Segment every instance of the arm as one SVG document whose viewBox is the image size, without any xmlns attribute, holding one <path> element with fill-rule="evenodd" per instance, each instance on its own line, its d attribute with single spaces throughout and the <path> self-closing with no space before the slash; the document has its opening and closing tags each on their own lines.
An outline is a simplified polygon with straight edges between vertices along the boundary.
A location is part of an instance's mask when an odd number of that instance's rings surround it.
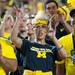
<svg viewBox="0 0 75 75">
<path fill-rule="evenodd" d="M 3 56 L 2 55 L 2 48 L 0 44 L 0 63 L 6 72 L 12 71 L 12 72 L 16 71 L 17 67 L 17 59 L 16 58 L 12 59 L 13 58 L 10 59 Z"/>
<path fill-rule="evenodd" d="M 13 29 L 11 36 L 13 44 L 18 48 L 21 48 L 22 42 L 22 38 L 21 40 L 18 36 L 19 30 L 19 24 L 21 21 L 20 15 L 19 18 L 17 18 L 14 26 Z"/>
<path fill-rule="evenodd" d="M 10 59 L 3 56 L 0 56 L 0 63 L 5 70 L 8 71 L 12 71 L 12 72 L 16 71 L 17 67 L 17 60 L 15 59 Z"/>
<path fill-rule="evenodd" d="M 58 41 L 56 37 L 52 37 L 54 38 L 52 39 L 58 50 L 58 53 L 61 59 L 63 59 L 67 57 L 67 54 L 64 48 Z"/>
<path fill-rule="evenodd" d="M 73 33 L 73 29 L 68 23 L 64 21 L 63 23 L 63 27 L 64 26 L 66 31 L 69 33 Z"/>
<path fill-rule="evenodd" d="M 53 41 L 56 46 L 58 50 L 58 53 L 61 59 L 63 59 L 67 57 L 66 51 L 65 50 L 61 44 L 59 42 L 55 35 L 55 30 L 54 32 L 53 28 L 49 28 L 48 32 L 49 30 L 48 35 L 52 41 Z M 53 30 L 53 31 L 52 32 L 52 30 Z M 50 33 L 50 31 L 51 31 L 51 32 Z"/>
</svg>

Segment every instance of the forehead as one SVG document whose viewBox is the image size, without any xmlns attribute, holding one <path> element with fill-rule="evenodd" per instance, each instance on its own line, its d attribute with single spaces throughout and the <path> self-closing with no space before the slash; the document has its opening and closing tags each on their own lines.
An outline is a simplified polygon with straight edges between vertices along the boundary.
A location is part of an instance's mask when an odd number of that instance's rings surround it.
<svg viewBox="0 0 75 75">
<path fill-rule="evenodd" d="M 57 5 L 53 2 L 49 3 L 45 6 L 47 7 L 56 6 L 57 8 Z"/>
</svg>

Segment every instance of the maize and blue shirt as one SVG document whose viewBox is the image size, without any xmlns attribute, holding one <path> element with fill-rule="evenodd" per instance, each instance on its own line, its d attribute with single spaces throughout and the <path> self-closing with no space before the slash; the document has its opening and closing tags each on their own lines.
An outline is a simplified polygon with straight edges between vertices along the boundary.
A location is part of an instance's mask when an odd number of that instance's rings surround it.
<svg viewBox="0 0 75 75">
<path fill-rule="evenodd" d="M 37 70 L 48 71 L 52 71 L 53 70 L 53 66 L 57 57 L 56 58 L 58 50 L 57 49 L 55 46 L 49 45 L 47 44 L 43 45 L 33 42 L 35 43 L 33 43 L 29 41 L 24 39 L 22 45 L 21 50 L 22 54 L 26 57 L 26 62 L 24 66 L 25 69 L 36 71 Z"/>
</svg>

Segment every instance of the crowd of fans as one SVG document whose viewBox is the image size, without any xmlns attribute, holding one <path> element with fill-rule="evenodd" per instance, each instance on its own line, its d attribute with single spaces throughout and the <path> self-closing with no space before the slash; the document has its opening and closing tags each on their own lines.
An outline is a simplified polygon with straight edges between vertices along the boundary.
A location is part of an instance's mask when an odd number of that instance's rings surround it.
<svg viewBox="0 0 75 75">
<path fill-rule="evenodd" d="M 68 3 L 69 0 L 30 0 L 27 1 L 9 0 L 6 2 L 4 8 L 1 4 L 1 2 L 5 2 L 4 1 L 0 1 L 0 75 L 75 75 L 75 44 L 75 6 L 72 4 L 74 3 L 72 0 L 72 3 Z"/>
</svg>

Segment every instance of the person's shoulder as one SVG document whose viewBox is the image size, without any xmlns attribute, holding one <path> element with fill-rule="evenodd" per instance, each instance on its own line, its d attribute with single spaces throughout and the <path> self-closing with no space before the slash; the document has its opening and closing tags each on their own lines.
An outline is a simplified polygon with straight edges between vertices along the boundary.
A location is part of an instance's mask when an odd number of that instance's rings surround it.
<svg viewBox="0 0 75 75">
<path fill-rule="evenodd" d="M 0 37 L 0 42 L 4 42 L 10 44 L 12 44 L 12 41 L 7 39 L 3 37 Z"/>
<path fill-rule="evenodd" d="M 6 39 L 2 37 L 0 37 L 0 43 L 2 46 L 2 55 L 8 58 L 16 59 L 15 51 L 13 50 L 15 50 L 12 44 L 12 42 L 7 39 Z"/>
</svg>

